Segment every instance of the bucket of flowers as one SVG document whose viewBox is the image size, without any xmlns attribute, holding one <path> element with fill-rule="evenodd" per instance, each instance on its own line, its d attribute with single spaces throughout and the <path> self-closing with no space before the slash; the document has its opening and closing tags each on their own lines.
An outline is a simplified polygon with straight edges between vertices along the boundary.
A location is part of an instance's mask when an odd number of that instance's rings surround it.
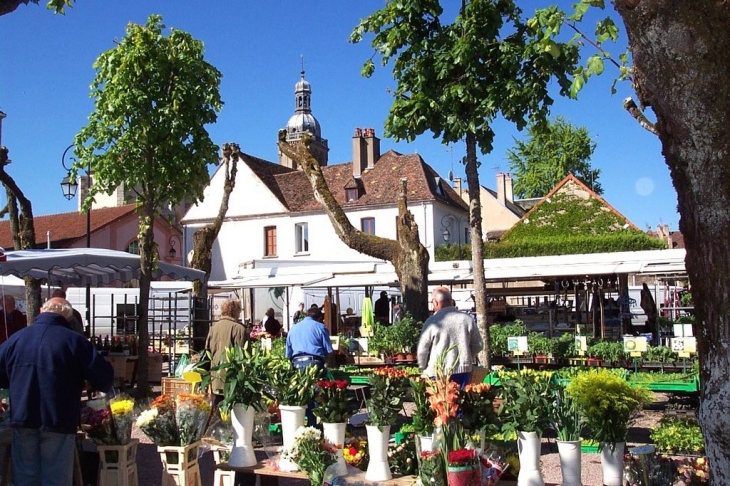
<svg viewBox="0 0 730 486">
<path fill-rule="evenodd" d="M 344 380 L 319 380 L 317 384 L 318 390 L 315 398 L 317 405 L 312 411 L 322 425 L 325 440 L 336 445 L 338 449 L 337 472 L 338 476 L 344 476 L 347 472 L 347 465 L 343 455 L 343 450 L 347 420 L 352 416 L 351 401 L 347 391 L 348 382 Z"/>
<path fill-rule="evenodd" d="M 421 451 L 419 455 L 419 475 L 421 482 L 424 486 L 447 486 L 446 478 L 444 470 L 444 459 L 443 461 L 441 450 L 433 450 L 429 451 Z"/>
<path fill-rule="evenodd" d="M 449 486 L 479 486 L 481 478 L 480 468 L 477 456 L 477 452 L 473 449 L 461 448 L 461 449 L 449 451 L 448 455 L 447 480 Z"/>
<path fill-rule="evenodd" d="M 283 458 L 296 464 L 301 471 L 305 472 L 312 485 L 322 485 L 325 478 L 325 474 L 328 468 L 336 463 L 337 459 L 337 447 L 323 439 L 321 431 L 313 427 L 299 427 L 294 434 L 294 438 L 292 446 L 283 450 L 282 455 Z"/>
<path fill-rule="evenodd" d="M 136 449 L 138 441 L 131 438 L 132 425 L 135 417 L 134 399 L 126 395 L 119 395 L 108 400 L 104 399 L 91 400 L 81 410 L 81 428 L 98 447 L 103 470 L 107 465 L 111 468 L 121 468 L 136 461 Z"/>
<path fill-rule="evenodd" d="M 168 394 L 159 395 L 152 403 L 149 409 L 141 413 L 136 422 L 137 426 L 157 445 L 163 464 L 163 468 L 167 471 L 169 466 L 176 470 L 190 470 L 198 467 L 197 463 L 198 451 L 211 411 L 211 401 L 206 395 L 181 393 L 174 399 Z"/>
<path fill-rule="evenodd" d="M 490 385 L 482 383 L 468 383 L 462 391 L 461 410 L 461 419 L 465 427 L 470 430 L 472 434 L 477 433 L 480 439 L 480 448 L 484 451 L 484 441 L 488 431 L 490 433 L 497 431 L 496 420 L 496 415 L 493 408 L 493 400 L 495 393 L 493 389 Z"/>
<path fill-rule="evenodd" d="M 369 460 L 367 449 L 367 440 L 357 437 L 351 437 L 345 440 L 343 454 L 344 458 L 348 465 L 364 471 L 367 467 Z"/>
</svg>

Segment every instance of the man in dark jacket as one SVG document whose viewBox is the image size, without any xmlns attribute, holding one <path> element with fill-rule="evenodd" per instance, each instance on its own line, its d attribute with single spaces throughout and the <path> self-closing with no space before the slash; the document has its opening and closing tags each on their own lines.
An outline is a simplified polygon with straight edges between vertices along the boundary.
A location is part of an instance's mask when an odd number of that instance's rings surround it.
<svg viewBox="0 0 730 486">
<path fill-rule="evenodd" d="M 33 324 L 15 333 L 0 348 L 0 387 L 9 388 L 10 404 L 11 449 L 13 469 L 13 483 L 18 486 L 63 485 L 72 485 L 75 436 L 79 422 L 82 387 L 85 379 L 98 390 L 107 391 L 113 386 L 113 366 L 103 358 L 86 338 L 71 329 L 72 307 L 64 298 L 52 298 L 44 304 Z"/>
</svg>

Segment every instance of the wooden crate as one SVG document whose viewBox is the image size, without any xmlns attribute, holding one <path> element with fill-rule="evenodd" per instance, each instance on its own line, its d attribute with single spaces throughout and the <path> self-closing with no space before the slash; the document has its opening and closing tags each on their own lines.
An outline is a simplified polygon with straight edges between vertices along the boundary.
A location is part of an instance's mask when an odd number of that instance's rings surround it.
<svg viewBox="0 0 730 486">
<path fill-rule="evenodd" d="M 161 389 L 162 394 L 167 394 L 174 398 L 180 393 L 192 393 L 194 389 L 194 384 L 188 382 L 181 378 L 167 377 L 162 377 L 161 379 L 162 391 Z"/>
<path fill-rule="evenodd" d="M 201 440 L 184 447 L 166 446 L 168 447 L 158 447 L 163 468 L 161 486 L 201 486 L 201 479 L 198 461 L 198 453 Z"/>
</svg>

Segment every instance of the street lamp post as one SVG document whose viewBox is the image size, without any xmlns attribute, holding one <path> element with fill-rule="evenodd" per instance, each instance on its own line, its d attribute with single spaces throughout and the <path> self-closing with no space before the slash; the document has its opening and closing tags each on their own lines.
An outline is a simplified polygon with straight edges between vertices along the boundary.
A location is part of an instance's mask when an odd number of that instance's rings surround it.
<svg viewBox="0 0 730 486">
<path fill-rule="evenodd" d="M 78 188 L 78 183 L 71 179 L 71 167 L 67 167 L 66 162 L 66 156 L 70 150 L 75 146 L 71 144 L 63 152 L 61 161 L 63 168 L 67 171 L 67 175 L 61 180 L 61 186 L 64 197 L 69 200 L 76 196 Z M 86 321 L 91 331 L 92 337 L 95 330 L 91 318 L 91 311 L 90 307 L 91 295 L 90 284 L 86 284 Z M 91 248 L 91 237 L 90 233 L 91 221 L 91 208 L 86 213 L 86 248 Z M 86 170 L 88 179 L 90 179 L 91 169 L 90 164 Z M 87 190 L 88 192 L 88 183 Z"/>
<path fill-rule="evenodd" d="M 467 215 L 462 215 L 446 214 L 441 218 L 442 232 L 443 239 L 447 244 L 450 240 L 451 236 L 451 232 L 449 229 L 452 225 L 456 224 L 455 228 L 457 235 L 458 246 L 457 249 L 457 258 L 461 260 L 461 224 L 467 221 Z"/>
</svg>

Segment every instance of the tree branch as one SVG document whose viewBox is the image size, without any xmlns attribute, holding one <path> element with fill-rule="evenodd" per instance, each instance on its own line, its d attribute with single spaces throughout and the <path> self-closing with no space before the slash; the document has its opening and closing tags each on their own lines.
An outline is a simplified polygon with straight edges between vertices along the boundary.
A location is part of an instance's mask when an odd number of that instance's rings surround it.
<svg viewBox="0 0 730 486">
<path fill-rule="evenodd" d="M 655 125 L 648 120 L 640 108 L 639 108 L 631 97 L 628 97 L 624 100 L 623 105 L 624 109 L 630 113 L 632 117 L 636 119 L 639 124 L 645 129 L 655 135 L 658 135 Z"/>
</svg>

